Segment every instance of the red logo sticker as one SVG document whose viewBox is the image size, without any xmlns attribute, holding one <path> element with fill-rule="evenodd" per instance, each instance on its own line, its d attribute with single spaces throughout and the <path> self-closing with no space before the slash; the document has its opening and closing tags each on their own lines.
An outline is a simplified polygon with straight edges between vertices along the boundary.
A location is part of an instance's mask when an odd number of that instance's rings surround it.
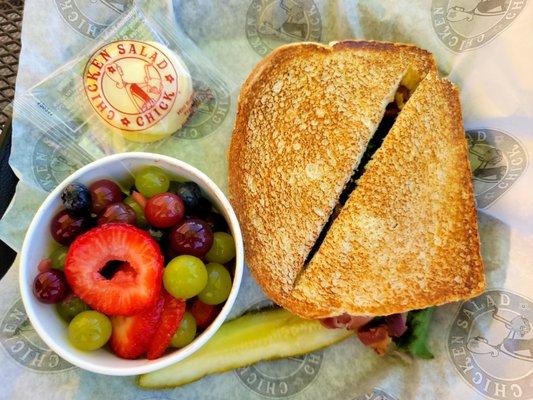
<svg viewBox="0 0 533 400">
<path fill-rule="evenodd" d="M 118 129 L 130 131 L 140 131 L 151 127 L 167 116 L 172 109 L 179 93 L 178 83 L 179 79 L 177 71 L 170 58 L 161 49 L 149 43 L 130 40 L 124 40 L 107 44 L 96 51 L 89 60 L 83 73 L 85 93 L 91 105 L 98 115 L 107 123 Z"/>
</svg>

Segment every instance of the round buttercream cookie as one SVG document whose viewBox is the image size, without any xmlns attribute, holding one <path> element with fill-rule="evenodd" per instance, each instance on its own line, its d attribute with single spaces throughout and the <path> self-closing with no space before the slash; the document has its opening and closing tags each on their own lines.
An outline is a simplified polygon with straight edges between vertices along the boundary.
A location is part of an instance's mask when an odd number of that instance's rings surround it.
<svg viewBox="0 0 533 400">
<path fill-rule="evenodd" d="M 120 134 L 126 139 L 138 142 L 151 142 L 170 136 L 182 127 L 190 114 L 193 94 L 193 86 L 191 76 L 185 64 L 180 57 L 161 43 L 130 40 L 121 40 L 106 44 L 94 52 L 86 64 L 83 75 L 85 92 L 93 110 L 112 132 Z"/>
</svg>

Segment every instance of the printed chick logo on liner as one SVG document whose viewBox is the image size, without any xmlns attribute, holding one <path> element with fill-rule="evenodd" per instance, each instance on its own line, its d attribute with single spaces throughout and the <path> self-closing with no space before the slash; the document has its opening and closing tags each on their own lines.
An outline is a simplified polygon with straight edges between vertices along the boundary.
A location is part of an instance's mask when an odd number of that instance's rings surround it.
<svg viewBox="0 0 533 400">
<path fill-rule="evenodd" d="M 371 392 L 357 397 L 352 400 L 396 400 L 396 399 L 387 393 L 382 390 L 378 388 L 374 388 Z"/>
<path fill-rule="evenodd" d="M 250 366 L 237 369 L 234 372 L 239 380 L 246 388 L 255 393 L 270 398 L 282 398 L 289 397 L 301 392 L 310 386 L 317 377 L 321 367 L 323 359 L 323 351 L 320 351 L 296 357 L 291 357 L 280 360 L 259 362 Z M 249 307 L 246 311 L 258 310 L 272 305 L 272 301 L 264 300 Z"/>
<path fill-rule="evenodd" d="M 54 0 L 57 10 L 68 25 L 73 29 L 82 35 L 91 39 L 96 38 L 104 29 L 108 27 L 108 23 L 118 17 L 121 13 L 125 11 L 131 0 Z"/>
<path fill-rule="evenodd" d="M 71 158 L 66 157 L 62 154 L 60 146 L 56 141 L 46 135 L 41 135 L 37 140 L 33 148 L 32 157 L 32 169 L 36 182 L 46 191 L 51 191 L 62 181 L 73 172 L 82 167 L 82 163 L 75 161 Z"/>
<path fill-rule="evenodd" d="M 130 140 L 145 142 L 157 140 L 175 133 L 185 122 L 189 115 L 192 103 L 192 80 L 187 68 L 180 58 L 169 49 L 159 43 L 124 40 L 109 43 L 100 48 L 90 57 L 83 74 L 85 94 L 93 109 L 105 123 Z"/>
<path fill-rule="evenodd" d="M 460 52 L 476 49 L 488 43 L 511 24 L 518 16 L 525 7 L 527 0 L 432 0 L 431 16 L 434 29 L 440 41 L 453 52 Z"/>
<path fill-rule="evenodd" d="M 509 134 L 498 130 L 485 128 L 481 129 L 466 131 L 469 156 L 473 177 L 475 196 L 478 209 L 487 208 L 508 191 L 513 184 L 521 177 L 527 167 L 528 161 L 527 154 L 522 144 L 515 138 Z"/>
<path fill-rule="evenodd" d="M 447 342 L 450 358 L 458 373 L 470 386 L 483 396 L 490 399 L 515 399 L 524 400 L 533 398 L 533 302 L 524 296 L 505 290 L 491 289 L 474 299 L 462 303 L 451 326 Z"/>
<path fill-rule="evenodd" d="M 21 299 L 18 299 L 9 309 L 0 322 L 0 343 L 7 354 L 20 365 L 33 371 L 44 372 L 60 372 L 75 368 L 74 366 L 64 360 L 46 346 L 31 325 L 28 318 Z"/>
<path fill-rule="evenodd" d="M 260 56 L 264 56 L 277 47 L 286 43 L 304 41 L 320 41 L 322 29 L 322 24 L 320 14 L 316 5 L 312 0 L 253 0 L 250 5 L 246 17 L 245 31 L 248 41 L 252 47 Z"/>
<path fill-rule="evenodd" d="M 221 81 L 216 85 L 211 86 L 201 81 L 193 79 L 194 91 L 190 116 L 183 128 L 178 131 L 175 136 L 181 139 L 198 139 L 215 132 L 225 119 L 228 114 L 230 106 L 230 97 L 229 92 L 225 84 Z"/>
</svg>

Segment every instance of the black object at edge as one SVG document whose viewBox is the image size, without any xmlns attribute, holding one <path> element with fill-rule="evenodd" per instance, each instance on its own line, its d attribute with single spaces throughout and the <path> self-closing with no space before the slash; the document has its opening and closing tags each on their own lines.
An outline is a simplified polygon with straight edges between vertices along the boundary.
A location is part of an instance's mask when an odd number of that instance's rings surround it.
<svg viewBox="0 0 533 400">
<path fill-rule="evenodd" d="M 0 219 L 2 218 L 13 197 L 18 180 L 12 170 L 8 163 L 11 149 L 11 121 L 8 121 L 0 132 Z M 4 276 L 12 264 L 17 254 L 8 246 L 4 242 L 0 240 L 0 279 Z"/>
</svg>

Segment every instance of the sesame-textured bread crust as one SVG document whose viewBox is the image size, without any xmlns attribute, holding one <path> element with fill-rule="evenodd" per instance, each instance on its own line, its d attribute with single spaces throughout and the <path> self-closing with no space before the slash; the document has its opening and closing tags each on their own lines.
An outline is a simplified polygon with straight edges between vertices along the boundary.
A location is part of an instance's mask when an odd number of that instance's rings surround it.
<svg viewBox="0 0 533 400">
<path fill-rule="evenodd" d="M 327 46 L 311 43 L 302 43 L 283 46 L 275 50 L 255 67 L 241 89 L 235 126 L 229 152 L 229 187 L 230 197 L 243 229 L 247 262 L 253 275 L 269 297 L 279 304 L 304 317 L 318 317 L 339 309 L 342 299 L 322 293 L 315 295 L 328 301 L 320 305 L 314 298 L 315 294 L 295 296 L 292 292 L 297 278 L 304 268 L 305 259 L 330 215 L 340 194 L 359 162 L 382 117 L 386 106 L 392 99 L 400 81 L 407 86 L 414 75 L 419 80 L 429 73 L 436 75 L 436 66 L 431 54 L 413 46 L 378 42 L 356 41 L 343 41 Z M 334 274 L 335 268 L 324 269 L 321 273 Z"/>
<path fill-rule="evenodd" d="M 292 294 L 295 298 L 291 311 L 309 318 L 320 318 L 347 313 L 355 315 L 387 315 L 473 297 L 481 293 L 485 286 L 482 260 L 480 254 L 477 222 L 465 136 L 458 93 L 451 83 L 430 73 L 420 84 L 397 118 L 393 127 L 367 166 L 355 189 L 329 231 L 324 241 L 298 281 Z"/>
</svg>

